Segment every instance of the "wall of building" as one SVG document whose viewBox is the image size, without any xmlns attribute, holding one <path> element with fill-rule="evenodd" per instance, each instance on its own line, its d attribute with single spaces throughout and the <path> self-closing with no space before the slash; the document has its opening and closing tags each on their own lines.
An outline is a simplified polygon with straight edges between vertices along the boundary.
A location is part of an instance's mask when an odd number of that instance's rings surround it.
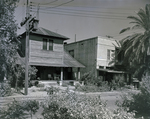
<svg viewBox="0 0 150 119">
<path fill-rule="evenodd" d="M 29 46 L 29 62 L 40 63 L 47 63 L 58 64 L 62 64 L 63 62 L 63 40 L 58 39 L 49 37 L 41 36 L 34 35 L 30 35 Z M 43 50 L 43 39 L 48 39 L 53 40 L 53 50 Z"/>
<path fill-rule="evenodd" d="M 109 62 L 112 60 L 113 56 L 113 53 L 115 53 L 115 46 L 113 44 L 117 45 L 115 40 L 110 38 L 108 38 L 98 37 L 97 50 L 97 68 L 103 67 L 104 68 L 112 66 L 110 64 L 109 66 Z"/>
<path fill-rule="evenodd" d="M 97 41 L 97 37 L 93 38 L 87 39 L 86 40 L 80 41 L 73 43 L 65 45 L 65 50 L 69 51 L 67 52 L 74 51 L 74 58 L 84 65 L 85 67 L 86 68 L 81 68 L 81 78 L 83 74 L 88 72 L 91 71 L 94 75 L 96 72 L 96 54 L 97 50 L 96 47 Z M 77 69 L 73 69 L 73 70 L 75 73 Z"/>
</svg>

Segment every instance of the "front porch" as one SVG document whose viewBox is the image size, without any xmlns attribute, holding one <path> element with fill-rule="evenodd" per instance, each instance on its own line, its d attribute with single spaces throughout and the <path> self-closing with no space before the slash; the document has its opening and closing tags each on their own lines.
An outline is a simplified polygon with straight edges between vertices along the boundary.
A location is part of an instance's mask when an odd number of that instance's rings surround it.
<svg viewBox="0 0 150 119">
<path fill-rule="evenodd" d="M 43 66 L 45 67 L 41 66 L 36 66 L 36 67 L 38 70 L 37 74 L 37 78 L 36 79 L 41 83 L 45 84 L 47 83 L 53 85 L 51 84 L 57 85 L 55 84 L 64 85 L 62 84 L 75 85 L 77 83 L 79 83 L 80 77 L 80 68 L 77 68 L 76 72 L 74 72 L 72 71 L 72 67 L 54 67 L 46 66 L 48 67 Z"/>
</svg>

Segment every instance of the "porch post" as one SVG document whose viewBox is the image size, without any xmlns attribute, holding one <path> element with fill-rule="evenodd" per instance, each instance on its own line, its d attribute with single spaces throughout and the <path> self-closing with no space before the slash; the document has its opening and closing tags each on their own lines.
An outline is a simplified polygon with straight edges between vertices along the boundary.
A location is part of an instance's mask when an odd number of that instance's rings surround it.
<svg viewBox="0 0 150 119">
<path fill-rule="evenodd" d="M 60 85 L 62 85 L 63 81 L 63 67 L 61 67 L 61 78 Z"/>
<path fill-rule="evenodd" d="M 78 77 L 77 77 L 79 81 L 80 79 L 80 68 L 78 68 Z"/>
</svg>

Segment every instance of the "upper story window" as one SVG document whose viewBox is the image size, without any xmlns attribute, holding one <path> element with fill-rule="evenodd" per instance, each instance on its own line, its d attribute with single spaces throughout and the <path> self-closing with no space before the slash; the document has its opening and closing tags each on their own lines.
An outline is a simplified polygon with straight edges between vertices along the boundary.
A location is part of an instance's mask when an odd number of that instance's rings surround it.
<svg viewBox="0 0 150 119">
<path fill-rule="evenodd" d="M 114 50 L 107 49 L 107 60 L 111 60 L 113 58 L 112 54 L 113 56 Z"/>
<path fill-rule="evenodd" d="M 49 40 L 49 50 L 53 50 L 53 41 L 51 40 Z"/>
<path fill-rule="evenodd" d="M 43 50 L 53 50 L 53 40 L 45 39 L 43 39 Z"/>
</svg>

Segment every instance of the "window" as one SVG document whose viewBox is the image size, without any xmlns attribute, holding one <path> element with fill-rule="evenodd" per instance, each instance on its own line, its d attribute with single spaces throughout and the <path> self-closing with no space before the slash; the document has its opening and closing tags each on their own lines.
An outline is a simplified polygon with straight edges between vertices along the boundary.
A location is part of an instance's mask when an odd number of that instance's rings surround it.
<svg viewBox="0 0 150 119">
<path fill-rule="evenodd" d="M 73 57 L 74 57 L 74 50 L 69 50 L 69 54 Z"/>
<path fill-rule="evenodd" d="M 47 50 L 47 39 L 43 39 L 43 50 Z"/>
<path fill-rule="evenodd" d="M 53 50 L 53 40 L 43 39 L 43 50 Z"/>
<path fill-rule="evenodd" d="M 107 50 L 107 60 L 110 60 L 110 50 Z"/>
<path fill-rule="evenodd" d="M 53 41 L 51 40 L 49 40 L 49 50 L 53 50 Z"/>
<path fill-rule="evenodd" d="M 114 50 L 107 49 L 107 60 L 111 60 L 113 56 L 112 56 L 114 52 Z"/>
</svg>

